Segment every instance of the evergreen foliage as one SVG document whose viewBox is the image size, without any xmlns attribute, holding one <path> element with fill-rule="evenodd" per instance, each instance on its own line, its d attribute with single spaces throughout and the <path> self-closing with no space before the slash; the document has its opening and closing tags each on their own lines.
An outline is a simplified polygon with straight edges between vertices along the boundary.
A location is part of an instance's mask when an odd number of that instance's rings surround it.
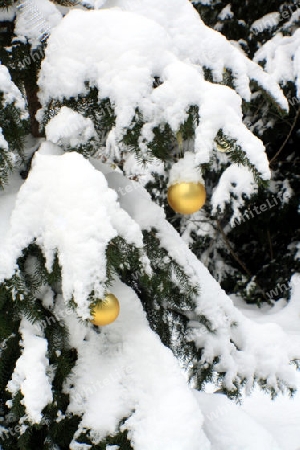
<svg viewBox="0 0 300 450">
<path fill-rule="evenodd" d="M 6 103 L 0 85 L 0 127 L 4 140 L 0 140 L 0 187 L 4 188 L 12 171 L 25 179 L 30 174 L 32 158 L 41 141 L 47 135 L 47 125 L 65 106 L 93 122 L 96 134 L 84 144 L 73 145 L 56 142 L 62 152 L 78 152 L 88 159 L 95 157 L 101 161 L 115 164 L 121 172 L 126 162 L 125 154 L 131 153 L 142 166 L 157 160 L 164 165 L 164 174 L 155 174 L 145 187 L 156 202 L 165 207 L 167 218 L 189 243 L 197 257 L 209 256 L 208 268 L 221 283 L 227 292 L 242 295 L 250 302 L 269 301 L 267 294 L 277 282 L 287 283 L 293 273 L 299 270 L 299 261 L 295 260 L 300 227 L 294 227 L 299 220 L 297 196 L 293 195 L 291 199 L 268 213 L 246 221 L 231 229 L 229 223 L 232 212 L 230 208 L 216 214 L 208 203 L 203 210 L 205 215 L 184 220 L 167 207 L 166 196 L 169 171 L 174 162 L 178 161 L 193 142 L 200 117 L 198 106 L 190 106 L 186 119 L 176 134 L 167 122 L 154 127 L 152 142 L 143 141 L 148 151 L 141 152 L 141 130 L 146 121 L 138 109 L 120 144 L 120 155 L 108 156 L 105 152 L 105 143 L 116 122 L 114 106 L 109 98 L 101 99 L 97 87 L 87 85 L 87 95 L 49 101 L 39 116 L 40 125 L 35 117 L 39 107 L 37 80 L 47 44 L 46 39 L 33 49 L 31 43 L 19 40 L 13 35 L 15 16 L 4 28 L 0 13 L 0 62 L 7 67 L 13 83 L 25 100 L 29 116 L 16 106 L 16 102 Z M 0 284 L 0 429 L 0 446 L 5 450 L 67 450 L 79 427 L 81 417 L 68 411 L 69 397 L 64 388 L 78 361 L 77 350 L 70 345 L 69 333 L 63 320 L 58 320 L 54 311 L 58 297 L 62 294 L 62 271 L 56 254 L 51 270 L 47 269 L 46 258 L 38 242 L 34 240 L 23 252 L 16 262 L 15 274 Z M 226 373 L 215 368 L 221 363 L 219 357 L 206 364 L 201 363 L 203 350 L 187 339 L 191 317 L 201 325 L 206 333 L 215 334 L 214 326 L 206 316 L 195 312 L 197 297 L 201 297 L 201 284 L 195 282 L 161 244 L 158 229 L 143 230 L 144 248 L 140 249 L 119 236 L 111 239 L 106 249 L 106 285 L 107 291 L 116 276 L 136 292 L 144 308 L 150 326 L 160 338 L 162 343 L 171 349 L 186 370 L 192 385 L 198 389 L 203 389 L 206 383 L 215 380 L 226 395 L 237 400 L 247 380 L 237 378 L 233 389 L 227 389 L 225 383 Z M 298 138 L 296 125 L 291 134 L 292 144 L 287 144 L 277 157 L 277 153 L 284 140 L 297 113 L 296 108 L 292 108 L 288 117 L 282 117 L 282 113 L 257 86 L 253 86 L 254 99 L 251 104 L 244 104 L 245 120 L 253 130 L 268 143 L 268 154 L 273 162 L 275 183 L 281 193 L 285 193 L 285 179 L 295 193 L 299 191 L 299 178 L 295 170 L 299 162 L 294 145 Z M 7 388 L 22 350 L 21 322 L 25 317 L 48 342 L 47 356 L 49 360 L 53 401 L 44 408 L 41 423 L 30 422 L 22 401 L 24 396 L 20 390 L 14 396 Z M 208 6 L 196 2 L 195 6 L 206 23 L 219 29 L 230 39 L 245 41 L 243 48 L 251 57 L 260 44 L 270 37 L 270 33 L 259 37 L 251 31 L 251 22 L 274 9 L 285 10 L 279 2 L 255 2 L 255 7 L 241 4 L 239 0 L 232 2 L 233 17 L 220 22 L 218 15 L 227 3 L 219 0 Z M 221 162 L 215 157 L 202 167 L 209 198 L 225 168 L 235 163 L 249 168 L 259 189 L 255 198 L 245 199 L 243 214 L 255 204 L 261 204 L 272 198 L 273 193 L 239 145 L 220 130 L 214 143 L 229 151 Z M 133 450 L 126 430 L 122 426 L 128 418 L 124 418 L 115 434 L 94 445 L 91 429 L 76 437 L 78 443 L 94 450 L 106 450 L 108 445 L 118 445 L 121 450 Z M 198 230 L 206 219 L 211 225 L 209 233 L 199 236 Z M 46 289 L 53 297 L 53 306 L 47 306 L 42 298 Z M 147 272 L 141 261 L 145 255 L 150 259 L 152 274 Z M 234 79 L 230 73 L 225 73 L 223 83 L 232 88 Z M 52 3 L 71 8 L 76 2 L 60 0 Z M 0 9 L 16 5 L 16 1 L 0 1 Z M 91 307 L 100 301 L 92 291 L 89 298 Z M 256 379 L 264 389 L 270 390 L 267 380 Z M 76 311 L 76 302 L 72 298 L 69 303 L 70 310 Z M 189 236 L 185 232 L 193 219 L 195 223 Z M 153 76 L 153 87 L 160 86 L 161 80 Z M 218 264 L 219 259 L 224 263 L 224 272 L 220 274 Z M 24 145 L 29 137 L 34 140 L 34 145 Z M 268 125 L 270 120 L 276 128 L 275 134 Z M 294 86 L 290 86 L 286 93 L 292 95 Z M 230 249 L 228 242 L 234 249 L 237 259 Z M 207 79 L 211 79 L 211 73 L 207 70 Z M 244 20 L 249 13 L 252 20 Z M 240 261 L 245 261 L 245 266 L 241 268 Z"/>
<path fill-rule="evenodd" d="M 293 274 L 299 272 L 299 261 L 296 257 L 299 238 L 299 218 L 297 192 L 299 192 L 299 161 L 297 149 L 299 144 L 299 100 L 296 96 L 294 83 L 289 83 L 283 86 L 285 94 L 289 100 L 289 115 L 282 115 L 262 90 L 254 95 L 251 103 L 244 104 L 244 122 L 265 144 L 272 172 L 272 184 L 260 183 L 258 177 L 258 192 L 250 198 L 246 198 L 241 213 L 241 219 L 231 223 L 232 209 L 228 207 L 216 217 L 212 216 L 210 210 L 206 207 L 207 219 L 218 221 L 224 231 L 223 237 L 217 222 L 215 222 L 214 230 L 200 243 L 194 234 L 192 247 L 199 258 L 205 262 L 207 252 L 214 256 L 209 262 L 209 270 L 218 278 L 225 290 L 243 296 L 247 302 L 254 303 L 271 302 L 283 297 L 289 299 L 290 291 L 289 282 Z M 259 47 L 280 32 L 290 36 L 298 25 L 298 20 L 291 20 L 300 7 L 297 1 L 283 2 L 248 2 L 244 5 L 237 1 L 230 2 L 230 14 L 226 8 L 228 2 L 219 0 L 207 5 L 203 2 L 192 2 L 206 24 L 220 31 L 229 39 L 236 41 L 247 54 L 252 58 Z M 227 155 L 230 160 L 245 164 L 244 155 L 235 149 L 233 143 L 229 141 Z M 222 165 L 214 164 L 213 169 L 219 176 L 222 172 Z M 226 266 L 222 273 L 218 269 L 221 260 Z M 266 213 L 260 213 L 260 205 L 267 209 Z M 209 177 L 214 184 L 214 177 L 211 173 Z M 276 289 L 276 286 L 285 286 L 285 289 Z M 182 230 L 187 226 L 184 220 Z M 285 196 L 286 202 L 280 201 Z M 276 17 L 268 15 L 273 12 Z M 227 13 L 221 14 L 226 9 Z"/>
</svg>

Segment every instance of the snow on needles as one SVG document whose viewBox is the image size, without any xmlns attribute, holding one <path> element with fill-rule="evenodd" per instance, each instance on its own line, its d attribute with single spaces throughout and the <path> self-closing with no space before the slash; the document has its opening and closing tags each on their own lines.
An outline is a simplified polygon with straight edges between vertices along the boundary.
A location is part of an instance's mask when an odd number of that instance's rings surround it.
<svg viewBox="0 0 300 450">
<path fill-rule="evenodd" d="M 243 166 L 239 166 L 238 164 L 232 164 L 221 176 L 218 184 L 213 193 L 212 199 L 213 213 L 217 213 L 219 207 L 223 212 L 226 205 L 232 203 L 233 211 L 230 221 L 231 225 L 234 225 L 235 219 L 239 219 L 242 215 L 238 208 L 243 206 L 244 200 L 241 194 L 246 194 L 249 199 L 253 193 L 257 192 L 257 185 L 254 180 L 253 173 Z"/>
<path fill-rule="evenodd" d="M 213 150 L 215 137 L 220 129 L 239 144 L 264 178 L 269 178 L 270 172 L 263 144 L 242 123 L 241 98 L 250 99 L 249 83 L 251 78 L 255 79 L 270 93 L 283 109 L 287 109 L 287 102 L 275 81 L 256 64 L 247 59 L 245 55 L 233 46 L 219 33 L 205 26 L 196 12 L 187 0 L 174 0 L 176 5 L 167 1 L 120 1 L 106 2 L 105 7 L 110 9 L 91 11 L 71 10 L 52 32 L 46 50 L 46 57 L 42 63 L 39 81 L 41 102 L 44 108 L 51 99 L 62 99 L 87 94 L 87 85 L 98 87 L 99 99 L 110 98 L 116 112 L 116 124 L 109 137 L 110 145 L 118 146 L 126 128 L 130 125 L 138 107 L 146 123 L 142 129 L 140 147 L 145 152 L 145 142 L 153 140 L 153 127 L 167 122 L 175 133 L 187 118 L 187 111 L 192 104 L 199 107 L 200 123 L 196 130 L 195 144 L 196 164 L 207 163 Z M 215 81 L 221 82 L 225 66 L 232 71 L 235 79 L 235 91 L 226 86 L 205 81 L 202 66 L 211 68 Z M 153 88 L 153 77 L 159 77 L 163 84 Z M 60 47 L 57 42 L 64 42 Z"/>
<path fill-rule="evenodd" d="M 8 383 L 8 391 L 14 395 L 20 390 L 24 397 L 22 403 L 24 404 L 28 418 L 33 423 L 40 423 L 42 416 L 42 411 L 46 405 L 52 401 L 52 393 L 50 381 L 47 375 L 47 371 L 49 368 L 49 362 L 46 355 L 48 345 L 47 340 L 42 337 L 37 335 L 37 330 L 27 319 L 23 318 L 20 325 L 20 332 L 22 336 L 21 344 L 23 351 L 16 363 L 15 369 L 13 373 L 12 378 Z"/>
<path fill-rule="evenodd" d="M 258 62 L 263 61 L 265 64 L 266 71 L 270 74 L 274 81 L 286 84 L 288 81 L 295 82 L 297 93 L 297 97 L 300 98 L 300 31 L 298 28 L 292 36 L 284 36 L 280 33 L 276 34 L 273 38 L 266 42 L 255 54 L 254 60 Z"/>
<path fill-rule="evenodd" d="M 214 359 L 219 357 L 219 363 L 216 369 L 221 372 L 226 372 L 225 385 L 229 390 L 234 389 L 234 382 L 236 378 L 249 380 L 246 387 L 250 390 L 255 380 L 259 377 L 268 380 L 269 385 L 277 391 L 285 384 L 291 387 L 295 387 L 295 369 L 290 364 L 291 360 L 300 359 L 300 348 L 283 331 L 277 324 L 257 324 L 248 319 L 235 308 L 231 300 L 205 267 L 189 249 L 176 231 L 166 220 L 163 212 L 160 207 L 152 202 L 150 196 L 144 188 L 134 181 L 130 182 L 133 187 L 130 191 L 126 189 L 129 181 L 119 173 L 111 172 L 106 175 L 108 185 L 118 191 L 127 193 L 119 197 L 120 205 L 140 226 L 144 230 L 156 229 L 162 246 L 168 253 L 183 269 L 190 279 L 190 283 L 199 283 L 201 288 L 200 297 L 196 299 L 197 305 L 195 317 L 191 319 L 190 339 L 194 341 L 197 347 L 203 348 L 201 363 L 213 363 Z M 203 333 L 203 329 L 198 319 L 203 314 L 210 322 L 214 333 Z"/>
<path fill-rule="evenodd" d="M 70 404 L 67 411 L 82 417 L 78 430 L 70 446 L 71 450 L 77 450 L 76 438 L 85 430 L 91 429 L 92 442 L 97 443 L 108 434 L 114 434 L 118 428 L 121 421 L 126 418 L 122 428 L 128 430 L 128 436 L 135 450 L 210 450 L 211 447 L 202 429 L 203 417 L 193 393 L 188 386 L 176 360 L 171 351 L 161 344 L 159 337 L 150 329 L 141 302 L 131 288 L 118 281 L 112 285 L 112 291 L 120 300 L 120 315 L 114 323 L 108 326 L 99 334 L 79 323 L 74 316 L 67 316 L 67 325 L 70 331 L 70 343 L 78 352 L 78 359 L 70 377 L 65 384 L 64 391 L 70 395 Z"/>
<path fill-rule="evenodd" d="M 9 72 L 6 66 L 2 65 L 0 61 L 0 94 L 2 91 L 4 99 L 3 106 L 10 104 L 12 104 L 22 112 L 24 119 L 27 115 L 25 109 L 25 102 L 23 97 L 20 91 L 11 79 Z"/>
<path fill-rule="evenodd" d="M 64 106 L 61 109 L 58 114 L 51 119 L 45 127 L 45 131 L 47 140 L 52 142 L 55 144 L 59 144 L 64 147 L 75 147 L 86 144 L 90 139 L 96 136 L 94 125 L 91 119 L 85 117 L 69 108 Z"/>
<path fill-rule="evenodd" d="M 17 11 L 16 23 L 14 31 L 18 40 L 25 41 L 28 39 L 33 48 L 37 47 L 43 38 L 50 33 L 50 30 L 58 24 L 62 18 L 62 15 L 54 4 L 48 0 L 24 0 L 20 2 Z"/>
<path fill-rule="evenodd" d="M 2 129 L 0 126 L 0 148 L 7 151 L 8 149 L 8 144 L 3 135 Z"/>
<path fill-rule="evenodd" d="M 195 167 L 195 163 L 194 162 L 195 156 L 192 152 L 186 151 L 184 154 L 183 158 L 180 158 L 177 163 L 173 164 L 169 173 L 169 179 L 168 186 L 178 183 L 182 182 L 191 183 L 200 183 L 204 184 L 204 181 L 201 172 L 200 168 Z"/>
<path fill-rule="evenodd" d="M 111 239 L 119 235 L 132 245 L 142 248 L 142 234 L 138 226 L 118 204 L 116 192 L 108 188 L 104 175 L 93 168 L 89 162 L 77 153 L 67 153 L 63 155 L 44 155 L 36 153 L 32 169 L 28 178 L 19 191 L 14 210 L 11 217 L 11 226 L 4 242 L 0 265 L 0 279 L 10 278 L 16 269 L 16 260 L 27 246 L 35 240 L 42 249 L 46 258 L 47 269 L 51 271 L 54 257 L 57 252 L 62 271 L 62 291 L 67 302 L 73 295 L 78 307 L 77 311 L 79 316 L 85 319 L 91 316 L 87 299 L 92 290 L 99 299 L 104 295 L 104 283 L 106 279 L 106 246 Z M 50 144 L 45 143 L 42 147 Z"/>
</svg>

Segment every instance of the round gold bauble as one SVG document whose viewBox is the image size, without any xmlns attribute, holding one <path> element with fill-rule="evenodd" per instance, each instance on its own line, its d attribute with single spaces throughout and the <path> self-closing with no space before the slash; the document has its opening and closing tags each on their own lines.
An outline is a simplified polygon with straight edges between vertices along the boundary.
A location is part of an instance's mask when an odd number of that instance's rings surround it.
<svg viewBox="0 0 300 450">
<path fill-rule="evenodd" d="M 223 142 L 221 143 L 222 144 L 218 143 L 216 145 L 218 151 L 223 153 L 227 153 L 231 151 L 232 151 L 232 147 L 230 143 Z"/>
<path fill-rule="evenodd" d="M 93 317 L 92 323 L 97 326 L 104 326 L 109 324 L 115 321 L 119 314 L 120 308 L 119 302 L 117 298 L 112 294 L 107 294 L 104 299 L 100 302 L 93 308 L 91 313 Z"/>
<path fill-rule="evenodd" d="M 200 183 L 176 183 L 178 184 L 171 185 L 168 189 L 167 199 L 170 206 L 174 211 L 183 214 L 191 214 L 197 211 L 204 205 L 206 198 L 206 193 L 204 185 Z"/>
</svg>

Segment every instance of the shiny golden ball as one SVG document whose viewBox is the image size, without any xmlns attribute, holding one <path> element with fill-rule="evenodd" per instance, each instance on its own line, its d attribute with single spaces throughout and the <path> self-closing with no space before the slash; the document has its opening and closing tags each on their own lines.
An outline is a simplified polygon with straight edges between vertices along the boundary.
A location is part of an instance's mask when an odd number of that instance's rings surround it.
<svg viewBox="0 0 300 450">
<path fill-rule="evenodd" d="M 218 151 L 224 153 L 230 152 L 232 149 L 230 145 L 231 144 L 226 143 L 222 143 L 222 144 L 217 143 L 216 146 Z"/>
<path fill-rule="evenodd" d="M 100 302 L 94 307 L 93 306 L 92 312 L 93 320 L 90 321 L 97 326 L 104 326 L 109 324 L 115 321 L 119 314 L 120 308 L 119 302 L 117 298 L 112 294 L 107 294 L 104 299 Z"/>
<path fill-rule="evenodd" d="M 168 202 L 171 208 L 176 212 L 183 214 L 191 214 L 197 211 L 204 205 L 206 198 L 206 193 L 204 185 L 200 183 L 180 183 L 172 185 L 168 188 L 168 195 L 167 193 Z"/>
</svg>

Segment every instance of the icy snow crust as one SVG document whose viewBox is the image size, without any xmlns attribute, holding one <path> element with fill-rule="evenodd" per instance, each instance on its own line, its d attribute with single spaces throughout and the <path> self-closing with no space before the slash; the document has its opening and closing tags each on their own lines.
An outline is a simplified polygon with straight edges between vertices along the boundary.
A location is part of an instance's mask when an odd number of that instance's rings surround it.
<svg viewBox="0 0 300 450">
<path fill-rule="evenodd" d="M 61 100 L 88 93 L 87 83 L 98 88 L 100 98 L 110 98 L 116 113 L 116 125 L 108 139 L 111 145 L 117 148 L 126 128 L 130 126 L 137 107 L 143 115 L 146 124 L 143 128 L 140 145 L 141 151 L 146 151 L 145 143 L 153 138 L 152 127 L 164 123 L 169 123 L 175 133 L 186 119 L 189 106 L 195 105 L 199 106 L 200 122 L 196 130 L 195 147 L 195 164 L 205 163 L 209 161 L 217 132 L 222 128 L 226 135 L 236 140 L 265 179 L 270 177 L 267 159 L 262 142 L 252 134 L 242 122 L 241 99 L 250 100 L 249 79 L 254 79 L 268 91 L 283 109 L 288 109 L 287 102 L 275 81 L 256 64 L 250 61 L 221 35 L 205 26 L 190 3 L 185 0 L 166 1 L 122 0 L 114 2 L 106 2 L 105 7 L 113 8 L 94 11 L 71 10 L 53 31 L 48 42 L 45 59 L 42 63 L 39 81 L 41 102 L 45 107 L 51 98 Z M 211 69 L 215 82 L 222 81 L 224 67 L 228 68 L 234 76 L 236 92 L 226 86 L 205 81 L 201 65 Z M 159 77 L 163 84 L 153 89 L 153 77 Z M 57 47 L 57 42 L 64 42 L 62 46 Z"/>
</svg>

